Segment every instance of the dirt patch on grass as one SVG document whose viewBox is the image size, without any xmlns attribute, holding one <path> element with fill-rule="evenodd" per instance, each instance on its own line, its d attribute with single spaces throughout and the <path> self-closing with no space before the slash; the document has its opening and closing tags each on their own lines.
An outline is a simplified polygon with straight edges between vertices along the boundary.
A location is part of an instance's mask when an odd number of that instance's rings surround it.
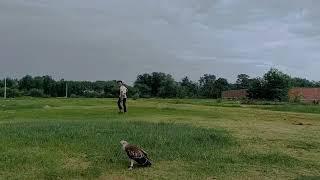
<svg viewBox="0 0 320 180">
<path fill-rule="evenodd" d="M 302 125 L 300 126 L 307 125 L 313 125 L 311 123 L 299 122 L 296 121 L 291 124 L 296 125 Z"/>
<path fill-rule="evenodd" d="M 102 180 L 133 180 L 133 178 L 130 178 L 126 176 L 122 175 L 104 175 L 102 176 L 101 176 L 97 179 Z"/>
<path fill-rule="evenodd" d="M 67 158 L 64 162 L 64 163 L 63 167 L 66 169 L 71 170 L 85 170 L 89 168 L 90 164 L 90 162 L 86 161 L 84 158 L 80 157 L 81 158 L 77 157 L 69 157 L 71 158 Z"/>
</svg>

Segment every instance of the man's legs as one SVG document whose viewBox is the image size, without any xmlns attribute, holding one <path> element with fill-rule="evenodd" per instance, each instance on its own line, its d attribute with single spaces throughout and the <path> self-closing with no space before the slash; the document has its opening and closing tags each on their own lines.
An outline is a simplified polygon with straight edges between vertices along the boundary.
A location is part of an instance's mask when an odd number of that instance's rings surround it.
<svg viewBox="0 0 320 180">
<path fill-rule="evenodd" d="M 127 112 L 126 101 L 128 99 L 124 98 L 123 100 L 123 104 L 124 112 Z"/>
<path fill-rule="evenodd" d="M 119 112 L 122 112 L 122 108 L 121 103 L 122 101 L 120 97 L 118 100 L 118 101 L 117 105 L 118 103 Z"/>
</svg>

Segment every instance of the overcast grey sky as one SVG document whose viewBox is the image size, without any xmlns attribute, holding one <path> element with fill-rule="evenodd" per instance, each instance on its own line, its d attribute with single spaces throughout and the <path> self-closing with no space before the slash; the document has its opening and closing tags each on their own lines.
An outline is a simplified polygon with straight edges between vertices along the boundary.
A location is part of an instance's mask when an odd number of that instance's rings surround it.
<svg viewBox="0 0 320 180">
<path fill-rule="evenodd" d="M 132 82 L 139 73 L 158 71 L 173 74 L 177 80 L 187 75 L 196 81 L 203 73 L 209 73 L 225 77 L 233 81 L 239 73 L 246 73 L 252 76 L 260 76 L 271 67 L 276 67 L 294 76 L 298 76 L 314 80 L 320 80 L 320 0 L 134 0 L 0 0 L 0 77 L 5 75 L 19 77 L 26 74 L 37 75 L 51 74 L 55 77 L 76 80 L 92 80 L 121 79 Z"/>
</svg>

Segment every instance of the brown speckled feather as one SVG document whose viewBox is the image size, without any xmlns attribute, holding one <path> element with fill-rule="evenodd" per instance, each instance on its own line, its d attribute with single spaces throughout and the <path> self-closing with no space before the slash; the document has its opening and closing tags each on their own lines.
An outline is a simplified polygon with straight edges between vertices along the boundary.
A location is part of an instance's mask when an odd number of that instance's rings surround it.
<svg viewBox="0 0 320 180">
<path fill-rule="evenodd" d="M 151 163 L 148 157 L 148 154 L 142 149 L 134 145 L 127 145 L 125 148 L 125 150 L 129 158 L 136 161 L 138 164 L 143 165 L 151 165 Z"/>
</svg>

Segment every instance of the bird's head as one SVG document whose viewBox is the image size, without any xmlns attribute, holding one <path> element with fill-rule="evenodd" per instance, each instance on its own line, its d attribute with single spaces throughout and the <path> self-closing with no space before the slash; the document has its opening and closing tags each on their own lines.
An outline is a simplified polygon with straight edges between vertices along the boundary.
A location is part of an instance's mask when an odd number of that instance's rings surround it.
<svg viewBox="0 0 320 180">
<path fill-rule="evenodd" d="M 124 149 L 128 144 L 128 142 L 124 140 L 120 141 L 120 143 Z"/>
</svg>

